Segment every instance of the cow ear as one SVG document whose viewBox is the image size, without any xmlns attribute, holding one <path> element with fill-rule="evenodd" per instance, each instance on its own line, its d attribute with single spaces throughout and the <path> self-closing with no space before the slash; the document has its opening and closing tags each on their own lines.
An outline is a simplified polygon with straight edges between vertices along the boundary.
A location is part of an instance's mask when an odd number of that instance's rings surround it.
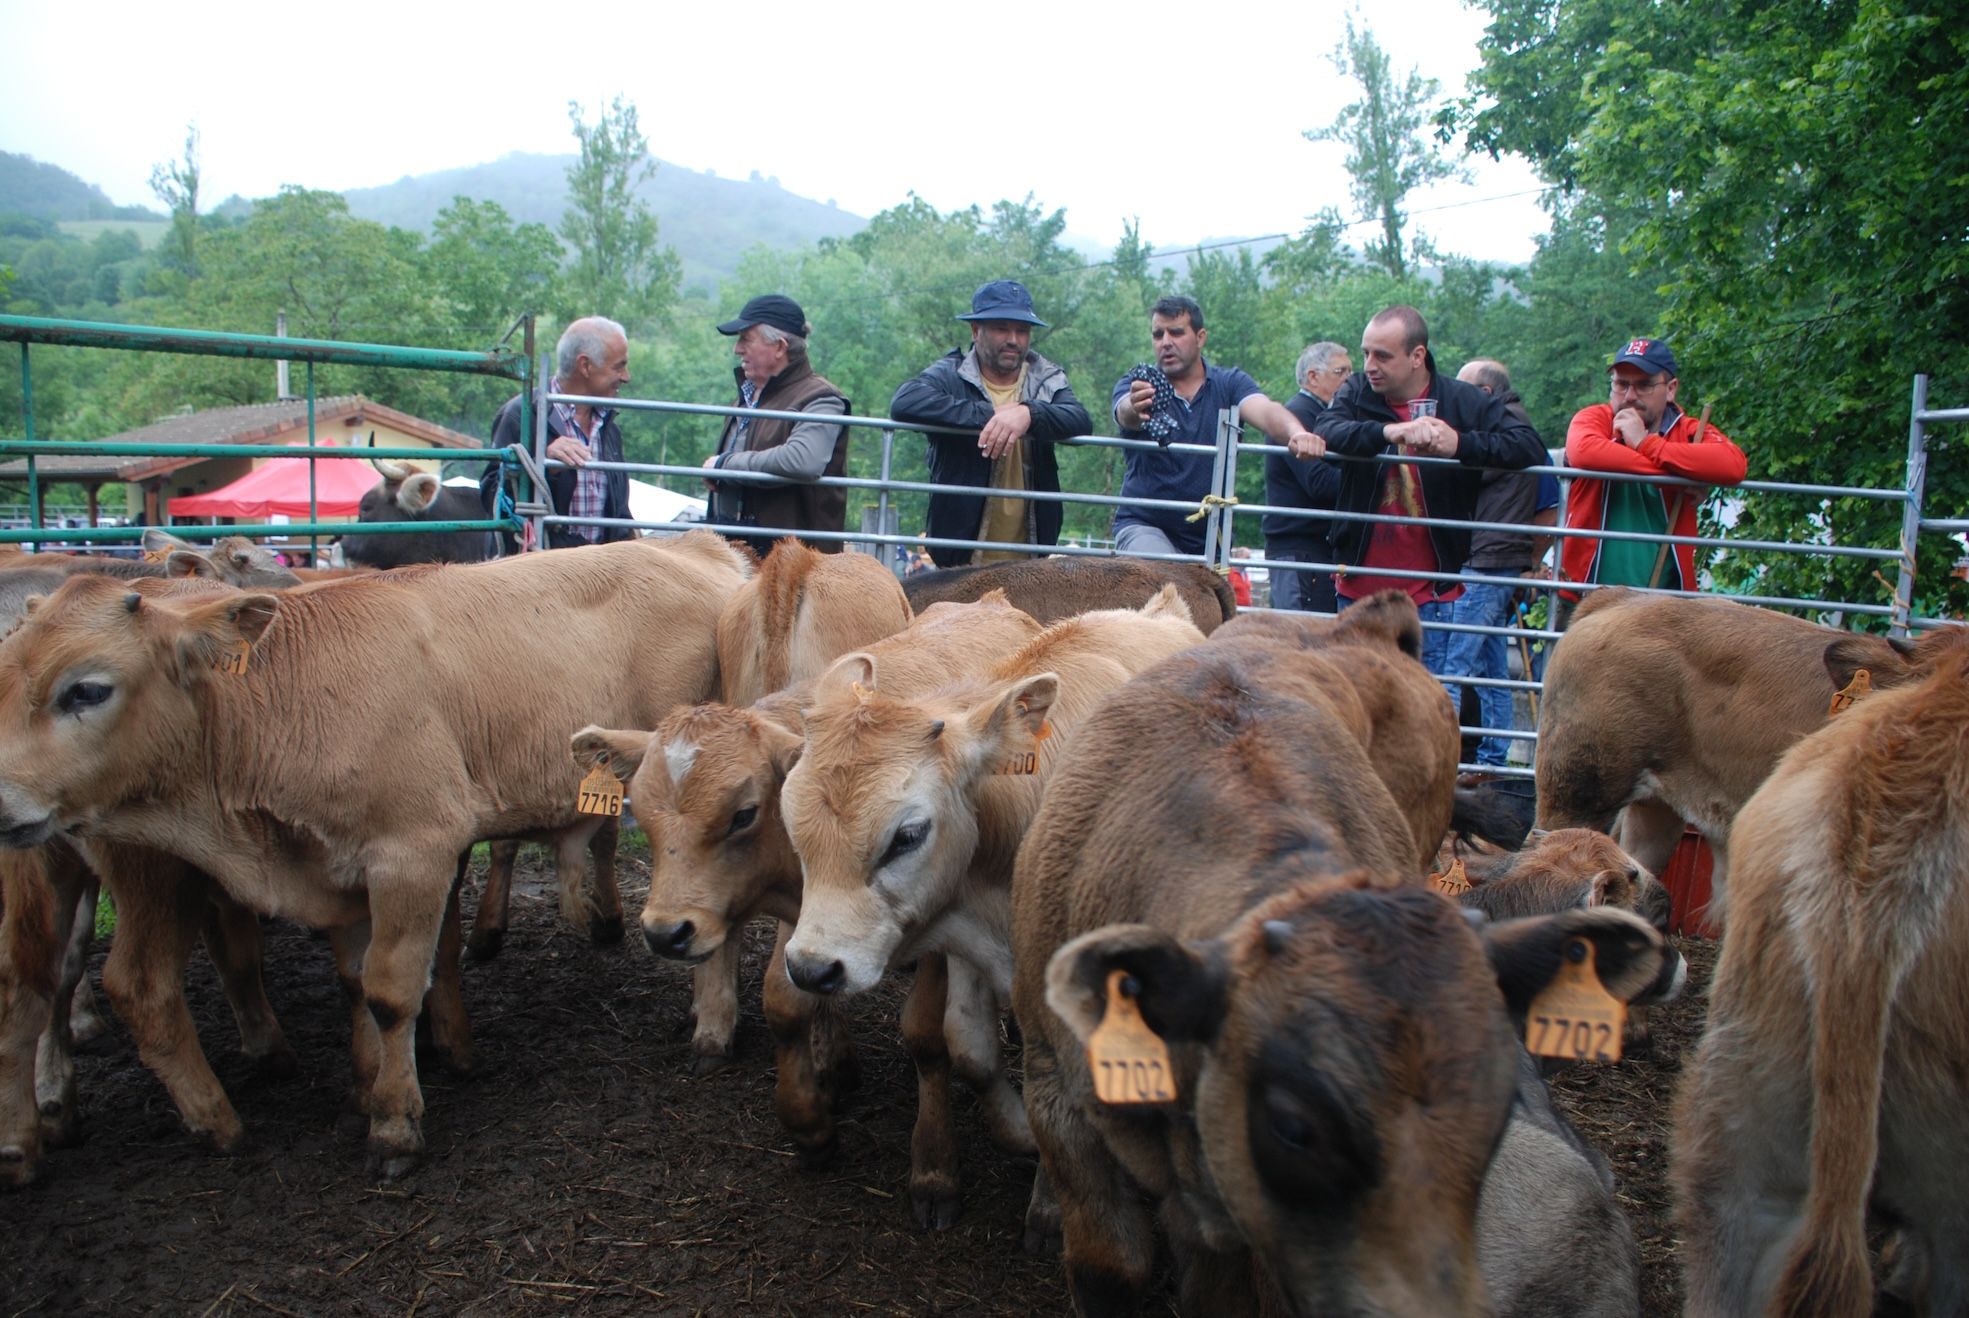
<svg viewBox="0 0 1969 1318">
<path fill-rule="evenodd" d="M 218 570 L 206 554 L 196 549 L 172 549 L 166 560 L 166 574 L 173 578 L 201 577 L 216 580 L 221 579 Z"/>
<path fill-rule="evenodd" d="M 648 731 L 630 730 L 611 730 L 591 725 L 572 735 L 570 745 L 571 753 L 576 765 L 584 770 L 593 769 L 606 755 L 607 766 L 616 777 L 625 783 L 632 779 L 646 755 L 654 734 Z"/>
<path fill-rule="evenodd" d="M 193 545 L 158 528 L 145 529 L 142 539 L 142 547 L 147 553 L 156 554 L 169 549 L 195 549 Z"/>
<path fill-rule="evenodd" d="M 997 695 L 974 706 L 966 716 L 965 753 L 974 768 L 985 768 L 1010 756 L 1036 751 L 1060 687 L 1057 674 L 1047 672 L 1014 680 Z"/>
<path fill-rule="evenodd" d="M 864 651 L 846 654 L 836 661 L 816 680 L 810 705 L 845 698 L 851 694 L 871 693 L 877 689 L 877 662 L 873 655 Z"/>
<path fill-rule="evenodd" d="M 1340 614 L 1334 627 L 1334 638 L 1357 636 L 1373 637 L 1387 642 L 1414 658 L 1420 659 L 1423 636 L 1419 612 L 1412 598 L 1401 590 L 1387 590 L 1375 594 Z"/>
<path fill-rule="evenodd" d="M 1137 611 L 1143 618 L 1177 618 L 1184 622 L 1194 624 L 1194 616 L 1178 591 L 1174 582 L 1166 583 L 1146 602 Z"/>
<path fill-rule="evenodd" d="M 1121 923 L 1101 928 L 1072 940 L 1054 953 L 1046 969 L 1046 1003 L 1083 1043 L 1104 1018 L 1110 973 L 1124 971 L 1145 1023 L 1166 1042 L 1208 1042 L 1216 1037 L 1224 1013 L 1228 978 L 1226 963 L 1218 944 L 1190 945 L 1153 926 Z"/>
<path fill-rule="evenodd" d="M 181 680 L 212 669 L 241 640 L 252 646 L 272 623 L 279 609 L 278 596 L 251 592 L 200 603 L 184 611 L 176 646 Z"/>
<path fill-rule="evenodd" d="M 753 721 L 760 741 L 778 777 L 783 780 L 798 761 L 804 748 L 804 737 L 772 719 L 753 715 Z"/>
<path fill-rule="evenodd" d="M 1481 935 L 1515 1025 L 1522 1031 L 1525 1013 L 1535 997 L 1554 980 L 1569 957 L 1572 943 L 1582 940 L 1592 945 L 1597 973 L 1607 992 L 1625 1003 L 1647 993 L 1674 956 L 1661 934 L 1640 918 L 1617 907 L 1595 906 L 1566 911 L 1552 916 L 1506 921 L 1488 926 Z"/>
<path fill-rule="evenodd" d="M 1835 693 L 1845 690 L 1860 669 L 1869 670 L 1872 688 L 1883 688 L 1900 684 L 1907 676 L 1911 667 L 1907 658 L 1914 652 L 1906 643 L 1889 641 L 1887 650 L 1880 649 L 1880 638 L 1850 636 L 1837 638 L 1827 644 L 1822 660 Z"/>
<path fill-rule="evenodd" d="M 430 472 L 418 471 L 403 480 L 399 487 L 396 499 L 400 509 L 413 516 L 421 514 L 430 508 L 437 498 L 441 487 L 438 477 Z"/>
</svg>

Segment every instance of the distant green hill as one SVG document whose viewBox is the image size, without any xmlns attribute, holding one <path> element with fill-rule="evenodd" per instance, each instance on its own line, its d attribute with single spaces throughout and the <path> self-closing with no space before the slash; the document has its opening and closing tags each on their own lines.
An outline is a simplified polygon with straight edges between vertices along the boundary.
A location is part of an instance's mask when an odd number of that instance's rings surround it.
<svg viewBox="0 0 1969 1318">
<path fill-rule="evenodd" d="M 824 237 L 844 237 L 860 230 L 867 221 L 849 212 L 787 192 L 773 179 L 729 180 L 661 162 L 641 194 L 658 217 L 662 241 L 675 248 L 682 262 L 685 287 L 704 285 L 708 289 L 734 274 L 740 255 L 756 243 L 777 249 L 803 246 Z M 500 204 L 515 221 L 557 226 L 565 206 L 565 173 L 574 156 L 513 153 L 492 163 L 404 178 L 390 185 L 345 192 L 352 214 L 397 227 L 427 232 L 436 214 L 459 195 Z"/>
<path fill-rule="evenodd" d="M 0 151 L 0 214 L 15 213 L 50 221 L 115 220 L 155 221 L 166 217 L 140 206 L 117 206 L 96 186 L 55 165 L 40 162 L 27 155 Z"/>
</svg>

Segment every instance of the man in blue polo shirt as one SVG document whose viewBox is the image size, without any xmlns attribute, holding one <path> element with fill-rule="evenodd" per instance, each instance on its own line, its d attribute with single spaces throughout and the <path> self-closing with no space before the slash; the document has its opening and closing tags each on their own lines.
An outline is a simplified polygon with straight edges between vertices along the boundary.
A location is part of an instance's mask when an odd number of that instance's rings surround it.
<svg viewBox="0 0 1969 1318">
<path fill-rule="evenodd" d="M 1167 444 L 1216 445 L 1218 411 L 1237 405 L 1242 420 L 1254 425 L 1279 445 L 1298 441 L 1294 455 L 1318 458 L 1325 445 L 1283 406 L 1264 395 L 1250 375 L 1238 368 L 1209 367 L 1202 357 L 1207 336 L 1202 308 L 1189 297 L 1171 296 L 1159 300 L 1151 311 L 1151 335 L 1159 370 L 1168 383 L 1167 391 L 1133 373 L 1117 382 L 1113 392 L 1113 413 L 1122 437 L 1132 439 L 1160 438 Z M 1121 497 L 1172 500 L 1189 505 L 1179 509 L 1118 507 L 1113 522 L 1116 547 L 1124 553 L 1204 553 L 1204 522 L 1186 520 L 1209 492 L 1214 463 L 1209 453 L 1182 453 L 1161 449 L 1127 452 Z"/>
</svg>

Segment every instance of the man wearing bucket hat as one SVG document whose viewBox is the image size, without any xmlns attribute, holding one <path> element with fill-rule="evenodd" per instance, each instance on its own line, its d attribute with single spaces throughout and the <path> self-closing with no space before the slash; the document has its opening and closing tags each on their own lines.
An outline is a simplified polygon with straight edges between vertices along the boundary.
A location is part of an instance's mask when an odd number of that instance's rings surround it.
<svg viewBox="0 0 1969 1318">
<path fill-rule="evenodd" d="M 1578 411 L 1570 423 L 1566 444 L 1566 464 L 1589 471 L 1678 477 L 1719 485 L 1738 485 L 1747 475 L 1747 460 L 1741 449 L 1719 430 L 1685 414 L 1678 404 L 1678 367 L 1668 343 L 1653 337 L 1626 340 L 1610 364 L 1610 400 Z M 1701 490 L 1575 477 L 1567 494 L 1567 528 L 1695 536 Z M 1693 590 L 1697 583 L 1693 546 L 1677 545 L 1670 553 L 1659 543 L 1567 536 L 1561 550 L 1561 574 L 1565 581 Z M 1580 592 L 1565 592 L 1567 599 L 1577 601 Z"/>
<path fill-rule="evenodd" d="M 814 484 L 818 478 L 845 474 L 847 445 L 846 426 L 824 420 L 802 421 L 740 415 L 728 418 L 715 454 L 704 465 L 719 472 L 752 472 L 778 478 L 771 482 L 706 479 L 712 492 L 711 521 L 759 528 L 759 535 L 734 534 L 763 557 L 782 534 L 845 529 L 845 489 Z M 799 305 L 786 295 L 772 294 L 751 298 L 736 317 L 717 326 L 719 333 L 736 337 L 738 406 L 768 412 L 805 412 L 822 418 L 848 415 L 851 404 L 833 384 L 814 372 L 807 351 L 812 329 Z M 839 552 L 843 546 L 839 539 L 801 539 L 819 552 Z"/>
<path fill-rule="evenodd" d="M 1011 493 L 990 496 L 968 490 L 934 493 L 929 500 L 927 535 L 933 539 L 977 540 L 1044 546 L 1057 544 L 1063 514 L 1060 503 L 1017 498 L 1016 491 L 1058 492 L 1060 488 L 1053 441 L 1091 433 L 1090 417 L 1073 393 L 1062 368 L 1030 349 L 1032 329 L 1048 327 L 1035 313 L 1030 292 L 1015 280 L 997 280 L 982 285 L 974 295 L 971 311 L 956 318 L 971 323 L 971 347 L 954 349 L 897 389 L 889 413 L 898 422 L 963 429 L 967 434 L 927 433 L 930 475 L 938 485 L 989 487 Z M 1025 557 L 1013 551 L 932 546 L 932 561 L 944 567 Z"/>
</svg>

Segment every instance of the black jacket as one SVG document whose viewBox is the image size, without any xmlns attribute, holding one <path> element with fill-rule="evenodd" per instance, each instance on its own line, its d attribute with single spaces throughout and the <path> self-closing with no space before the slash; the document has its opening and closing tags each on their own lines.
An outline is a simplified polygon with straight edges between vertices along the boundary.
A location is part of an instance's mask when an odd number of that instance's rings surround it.
<svg viewBox="0 0 1969 1318">
<path fill-rule="evenodd" d="M 1544 463 L 1549 458 L 1533 426 L 1509 415 L 1503 402 L 1473 386 L 1432 371 L 1428 395 L 1438 400 L 1438 417 L 1459 432 L 1458 468 L 1424 465 L 1419 468 L 1428 517 L 1469 520 L 1473 516 L 1487 468 L 1520 469 Z M 1371 389 L 1364 373 L 1356 373 L 1345 382 L 1321 420 L 1318 431 L 1333 454 L 1364 457 L 1396 452 L 1396 446 L 1384 439 L 1383 428 L 1398 420 L 1384 399 Z M 1374 511 L 1385 463 L 1343 462 L 1337 511 L 1366 514 Z M 1330 538 L 1335 563 L 1360 566 L 1373 523 L 1336 519 Z M 1441 572 L 1460 572 L 1469 554 L 1471 534 L 1466 528 L 1429 527 Z"/>
<path fill-rule="evenodd" d="M 1282 454 L 1265 455 L 1265 502 L 1272 506 L 1317 509 L 1333 509 L 1339 492 L 1342 464 L 1327 459 L 1295 459 Z M 1330 519 L 1290 517 L 1266 513 L 1261 522 L 1267 554 L 1278 551 L 1326 556 L 1332 525 Z M 1319 434 L 1319 419 L 1324 413 L 1324 404 L 1302 389 L 1282 404 L 1308 430 Z"/>
<path fill-rule="evenodd" d="M 531 453 L 533 436 L 521 433 L 521 398 L 517 394 L 501 407 L 492 426 L 491 445 L 502 449 L 519 442 Z M 546 475 L 550 503 L 556 514 L 567 516 L 576 480 L 576 470 L 566 467 L 549 469 Z M 603 515 L 610 518 L 629 519 L 629 473 L 616 470 L 607 472 L 607 488 Z M 623 442 L 613 411 L 604 421 L 596 440 L 598 461 L 623 462 Z M 490 515 L 496 515 L 496 485 L 504 466 L 490 466 L 480 482 L 481 499 Z M 547 527 L 549 548 L 589 543 L 571 527 L 559 525 Z M 601 544 L 634 538 L 639 534 L 634 528 L 606 526 L 599 528 Z M 567 432 L 555 426 L 551 409 L 548 418 L 548 442 Z M 509 535 L 502 535 L 503 553 L 515 552 Z"/>
<path fill-rule="evenodd" d="M 1091 434 L 1090 416 L 1074 395 L 1061 368 L 1034 352 L 1028 352 L 1022 400 L 1033 416 L 1026 443 L 1026 489 L 1056 493 L 1060 489 L 1054 441 Z M 981 430 L 995 410 L 980 384 L 972 349 L 955 349 L 898 388 L 891 403 L 890 416 L 898 421 Z M 932 481 L 943 485 L 991 486 L 992 462 L 979 451 L 975 435 L 928 434 L 928 463 Z M 987 496 L 967 492 L 936 493 L 930 496 L 926 533 L 935 538 L 976 539 L 982 525 Z M 1062 505 L 1052 501 L 1028 502 L 1032 544 L 1057 545 L 1062 519 Z M 940 568 L 970 564 L 972 549 L 931 547 L 931 557 Z"/>
</svg>

